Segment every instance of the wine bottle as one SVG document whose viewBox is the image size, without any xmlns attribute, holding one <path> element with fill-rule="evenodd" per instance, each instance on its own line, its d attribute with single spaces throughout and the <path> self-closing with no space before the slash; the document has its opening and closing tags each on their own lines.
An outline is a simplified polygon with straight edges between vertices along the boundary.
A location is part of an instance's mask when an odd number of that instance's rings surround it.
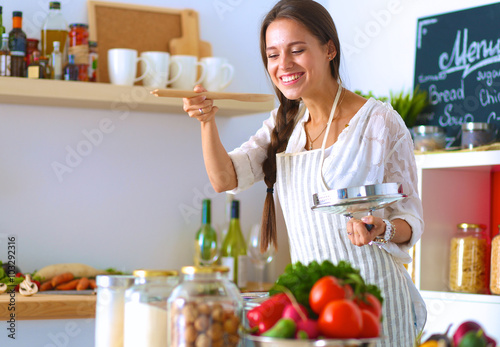
<svg viewBox="0 0 500 347">
<path fill-rule="evenodd" d="M 239 200 L 233 200 L 231 208 L 231 217 L 229 229 L 221 247 L 221 264 L 228 267 L 230 270 L 228 276 L 230 280 L 231 280 L 241 289 L 245 288 L 247 284 L 247 255 L 246 242 L 241 230 L 239 215 Z"/>
<path fill-rule="evenodd" d="M 204 199 L 202 202 L 202 217 L 201 226 L 196 233 L 195 244 L 195 252 L 194 263 L 198 266 L 206 266 L 214 264 L 218 260 L 217 237 L 217 233 L 211 225 L 211 199 Z"/>
</svg>

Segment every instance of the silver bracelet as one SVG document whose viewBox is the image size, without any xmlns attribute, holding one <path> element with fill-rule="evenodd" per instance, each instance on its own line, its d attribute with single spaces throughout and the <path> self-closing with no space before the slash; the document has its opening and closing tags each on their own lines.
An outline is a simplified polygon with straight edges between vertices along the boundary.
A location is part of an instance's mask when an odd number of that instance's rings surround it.
<svg viewBox="0 0 500 347">
<path fill-rule="evenodd" d="M 384 237 L 378 236 L 374 239 L 374 242 L 381 244 L 385 244 L 391 241 L 394 237 L 396 232 L 396 228 L 394 224 L 390 221 L 385 219 L 383 219 L 384 224 L 385 222 L 386 228 L 385 232 L 383 236 Z"/>
</svg>

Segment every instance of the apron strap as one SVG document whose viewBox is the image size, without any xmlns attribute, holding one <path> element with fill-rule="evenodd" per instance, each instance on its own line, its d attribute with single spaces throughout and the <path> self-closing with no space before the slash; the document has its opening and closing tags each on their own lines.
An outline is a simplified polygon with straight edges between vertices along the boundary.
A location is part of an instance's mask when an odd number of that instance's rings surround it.
<svg viewBox="0 0 500 347">
<path fill-rule="evenodd" d="M 323 167 L 324 158 L 325 152 L 325 148 L 328 135 L 331 123 L 333 119 L 340 96 L 343 88 L 341 83 L 339 83 L 339 84 L 335 99 L 330 113 L 325 134 L 327 134 L 326 135 L 323 140 L 321 148 L 320 165 L 319 175 L 320 177 L 320 181 L 323 182 L 324 187 L 328 190 L 330 189 L 323 177 L 322 171 Z"/>
</svg>

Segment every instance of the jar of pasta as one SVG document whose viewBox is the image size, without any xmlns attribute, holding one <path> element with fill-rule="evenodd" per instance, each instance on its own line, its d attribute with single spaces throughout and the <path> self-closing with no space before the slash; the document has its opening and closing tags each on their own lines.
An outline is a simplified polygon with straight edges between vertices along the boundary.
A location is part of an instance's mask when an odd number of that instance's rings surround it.
<svg viewBox="0 0 500 347">
<path fill-rule="evenodd" d="M 450 263 L 449 284 L 450 290 L 457 292 L 474 293 L 485 293 L 487 290 L 487 276 L 486 271 L 488 247 L 485 233 L 486 225 L 476 224 L 461 223 L 457 226 L 457 230 L 451 240 L 450 249 Z"/>
<path fill-rule="evenodd" d="M 182 268 L 182 279 L 180 283 L 173 291 L 168 300 L 168 312 L 169 316 L 168 329 L 168 346 L 174 347 L 187 346 L 199 346 L 214 347 L 218 346 L 235 347 L 240 343 L 239 331 L 243 306 L 241 294 L 235 284 L 230 281 L 225 274 L 230 270 L 226 267 L 216 266 L 202 267 L 188 266 Z"/>
<path fill-rule="evenodd" d="M 500 233 L 493 238 L 491 245 L 491 251 L 490 284 L 490 290 L 492 294 L 496 294 L 500 295 Z M 498 227 L 500 228 L 500 224 Z"/>
</svg>

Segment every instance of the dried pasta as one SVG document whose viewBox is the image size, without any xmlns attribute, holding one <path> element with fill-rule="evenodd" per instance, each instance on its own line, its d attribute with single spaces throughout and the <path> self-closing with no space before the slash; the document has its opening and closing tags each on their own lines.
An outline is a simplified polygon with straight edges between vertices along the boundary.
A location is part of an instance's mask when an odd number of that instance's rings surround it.
<svg viewBox="0 0 500 347">
<path fill-rule="evenodd" d="M 493 294 L 500 294 L 500 236 L 498 236 L 493 239 L 492 243 L 491 262 L 490 289 Z"/>
<path fill-rule="evenodd" d="M 487 251 L 487 245 L 486 240 L 471 236 L 460 238 L 454 238 L 451 240 L 450 259 L 450 263 L 449 286 L 452 291 L 472 293 L 484 293 L 486 290 L 486 268 L 485 270 Z"/>
</svg>

